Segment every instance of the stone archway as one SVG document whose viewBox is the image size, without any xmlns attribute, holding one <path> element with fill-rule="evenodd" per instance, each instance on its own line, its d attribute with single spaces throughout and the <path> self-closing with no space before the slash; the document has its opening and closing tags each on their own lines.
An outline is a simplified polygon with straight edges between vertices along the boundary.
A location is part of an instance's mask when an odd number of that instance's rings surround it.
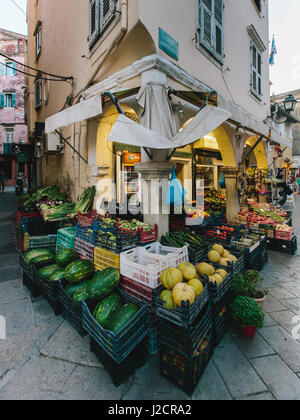
<svg viewBox="0 0 300 420">
<path fill-rule="evenodd" d="M 268 160 L 266 152 L 264 146 L 262 142 L 260 142 L 258 146 L 254 149 L 254 153 L 256 160 L 258 169 L 267 169 L 268 167 Z M 254 146 L 258 139 L 258 138 L 259 137 L 255 136 L 247 139 L 245 145 L 252 147 Z"/>
</svg>

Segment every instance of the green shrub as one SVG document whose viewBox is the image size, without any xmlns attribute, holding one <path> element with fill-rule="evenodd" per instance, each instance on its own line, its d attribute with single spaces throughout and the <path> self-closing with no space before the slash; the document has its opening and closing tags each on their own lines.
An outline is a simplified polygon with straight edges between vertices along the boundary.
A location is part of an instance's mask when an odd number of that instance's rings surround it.
<svg viewBox="0 0 300 420">
<path fill-rule="evenodd" d="M 232 313 L 233 319 L 241 323 L 242 327 L 248 326 L 261 328 L 264 324 L 264 314 L 261 309 L 258 303 L 251 298 L 242 296 L 238 296 L 233 302 L 231 306 Z"/>
</svg>

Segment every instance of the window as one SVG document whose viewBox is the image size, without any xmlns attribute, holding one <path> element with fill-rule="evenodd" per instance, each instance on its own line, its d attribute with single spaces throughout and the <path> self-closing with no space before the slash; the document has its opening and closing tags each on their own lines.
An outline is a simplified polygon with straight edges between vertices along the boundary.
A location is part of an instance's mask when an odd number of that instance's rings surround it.
<svg viewBox="0 0 300 420">
<path fill-rule="evenodd" d="M 0 95 L 0 108 L 12 108 L 16 107 L 16 94 L 14 93 L 4 93 Z"/>
<path fill-rule="evenodd" d="M 223 45 L 224 35 L 224 23 L 223 0 L 199 0 L 199 22 L 200 44 L 203 47 L 211 54 L 220 62 L 223 63 L 223 53 L 224 49 Z"/>
<path fill-rule="evenodd" d="M 2 76 L 6 76 L 10 77 L 11 76 L 15 76 L 17 73 L 16 68 L 17 70 L 17 63 L 7 61 L 9 62 L 2 62 L 1 65 L 0 75 Z"/>
<path fill-rule="evenodd" d="M 40 21 L 38 21 L 34 34 L 35 38 L 36 50 L 36 60 L 40 56 L 42 44 L 42 22 Z"/>
<path fill-rule="evenodd" d="M 6 128 L 5 131 L 5 142 L 8 143 L 14 143 L 14 128 Z"/>
<path fill-rule="evenodd" d="M 254 95 L 260 99 L 261 99 L 262 95 L 262 59 L 261 55 L 256 47 L 252 41 L 251 43 L 251 91 Z"/>
<path fill-rule="evenodd" d="M 35 107 L 36 109 L 41 107 L 42 105 L 42 80 L 39 79 L 35 81 Z"/>
<path fill-rule="evenodd" d="M 89 45 L 91 49 L 93 46 L 107 28 L 116 17 L 116 12 L 115 14 L 117 0 L 89 0 Z"/>
</svg>

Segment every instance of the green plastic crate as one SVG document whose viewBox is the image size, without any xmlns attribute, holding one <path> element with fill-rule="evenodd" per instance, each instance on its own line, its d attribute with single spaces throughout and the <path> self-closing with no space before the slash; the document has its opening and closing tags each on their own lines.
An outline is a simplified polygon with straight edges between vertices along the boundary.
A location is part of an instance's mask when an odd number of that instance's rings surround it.
<svg viewBox="0 0 300 420">
<path fill-rule="evenodd" d="M 28 234 L 28 239 L 25 241 L 24 239 L 24 248 L 28 251 L 32 249 L 45 248 L 49 248 L 55 250 L 56 246 L 56 239 L 57 239 L 56 235 L 36 236 L 29 236 Z"/>
<path fill-rule="evenodd" d="M 76 228 L 77 227 L 73 226 L 71 227 L 57 230 L 57 234 L 56 247 L 56 252 L 60 251 L 62 248 L 66 248 L 73 249 L 74 247 L 75 240 L 76 234 Z"/>
</svg>

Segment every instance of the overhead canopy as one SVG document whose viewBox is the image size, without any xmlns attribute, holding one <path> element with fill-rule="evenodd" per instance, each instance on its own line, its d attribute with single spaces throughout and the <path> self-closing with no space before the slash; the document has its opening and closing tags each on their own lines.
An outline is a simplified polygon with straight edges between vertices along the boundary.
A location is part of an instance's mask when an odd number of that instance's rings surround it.
<svg viewBox="0 0 300 420">
<path fill-rule="evenodd" d="M 67 126 L 71 124 L 95 117 L 102 114 L 102 97 L 100 94 L 93 97 L 83 101 L 77 104 L 46 119 L 45 124 L 45 133 L 49 134 L 60 128 Z"/>
<path fill-rule="evenodd" d="M 114 142 L 121 143 L 154 149 L 167 149 L 180 148 L 192 143 L 213 131 L 229 118 L 231 117 L 231 113 L 223 109 L 208 105 L 200 111 L 182 130 L 173 137 L 169 139 L 162 135 L 138 124 L 123 115 L 119 116 L 109 135 L 108 140 Z"/>
</svg>

